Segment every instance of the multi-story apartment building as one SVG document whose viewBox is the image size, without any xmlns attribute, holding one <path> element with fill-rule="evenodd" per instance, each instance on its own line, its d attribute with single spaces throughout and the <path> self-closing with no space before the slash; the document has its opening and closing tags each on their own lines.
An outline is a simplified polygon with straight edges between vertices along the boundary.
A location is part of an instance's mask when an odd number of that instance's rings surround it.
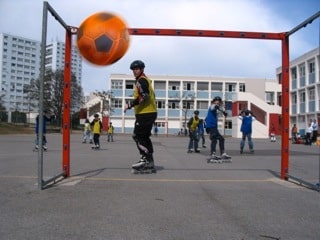
<svg viewBox="0 0 320 240">
<path fill-rule="evenodd" d="M 41 45 L 39 41 L 29 39 L 4 33 L 0 33 L 0 75 L 1 79 L 0 84 L 0 95 L 4 106 L 9 113 L 9 122 L 10 118 L 11 112 L 16 111 L 29 113 L 38 111 L 37 107 L 33 108 L 29 107 L 32 105 L 38 105 L 36 104 L 31 104 L 28 93 L 24 92 L 24 85 L 28 85 L 32 79 L 38 79 L 40 74 Z M 64 58 L 65 44 L 61 42 L 52 42 L 46 46 L 46 50 L 45 67 L 54 71 L 58 69 L 64 69 Z M 72 64 L 71 71 L 76 77 L 78 84 L 81 85 L 82 77 L 82 59 L 76 47 L 72 46 Z M 80 106 L 74 106 L 75 110 L 78 111 Z"/>
<path fill-rule="evenodd" d="M 290 62 L 290 71 L 289 75 L 290 83 L 290 125 L 296 124 L 299 131 L 301 135 L 304 135 L 312 120 L 316 119 L 319 125 L 320 119 L 320 48 L 316 48 L 311 51 L 306 53 Z M 277 70 L 277 77 L 281 83 L 281 76 L 282 70 L 280 66 Z"/>
<path fill-rule="evenodd" d="M 8 112 L 17 111 L 28 112 L 30 109 L 30 102 L 23 90 L 25 85 L 30 83 L 31 79 L 38 78 L 40 71 L 40 50 L 41 48 L 40 43 L 41 42 L 25 38 L 2 33 L 0 33 L 0 74 L 1 78 L 0 85 L 0 93 L 2 97 L 2 103 Z"/>
<path fill-rule="evenodd" d="M 46 52 L 45 65 L 46 69 L 51 69 L 55 71 L 59 69 L 64 69 L 64 62 L 65 44 L 61 42 L 52 42 L 46 46 Z M 71 60 L 72 58 L 71 69 L 72 73 L 76 76 L 77 81 L 81 86 L 82 78 L 82 58 L 76 46 L 74 45 L 73 44 L 71 55 L 72 53 Z"/>
<path fill-rule="evenodd" d="M 272 114 L 279 116 L 281 110 L 278 102 L 281 91 L 281 86 L 273 80 L 259 79 L 216 77 L 165 76 L 159 75 L 149 75 L 155 90 L 158 110 L 157 126 L 160 134 L 175 134 L 186 127 L 186 123 L 193 114 L 193 110 L 199 110 L 201 118 L 205 118 L 211 101 L 216 96 L 220 96 L 224 101 L 224 106 L 228 114 L 227 118 L 221 118 L 219 126 L 224 135 L 238 137 L 240 134 L 238 120 L 237 116 L 240 111 L 248 108 L 254 111 L 257 116 L 257 122 L 254 133 L 255 137 L 269 137 L 269 127 Z M 122 133 L 131 133 L 134 125 L 134 111 L 123 112 L 124 105 L 132 96 L 135 81 L 131 75 L 119 74 L 112 74 L 110 77 L 110 82 L 112 97 L 110 100 L 111 104 L 111 120 L 116 131 Z"/>
</svg>

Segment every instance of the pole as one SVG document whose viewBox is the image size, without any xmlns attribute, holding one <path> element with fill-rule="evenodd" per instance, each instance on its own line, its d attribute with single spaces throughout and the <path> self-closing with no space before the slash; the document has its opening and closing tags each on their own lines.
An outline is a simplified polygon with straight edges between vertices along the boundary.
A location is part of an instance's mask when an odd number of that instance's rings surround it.
<svg viewBox="0 0 320 240">
<path fill-rule="evenodd" d="M 46 40 L 47 30 L 47 11 L 48 3 L 44 1 L 43 10 L 42 32 L 41 51 L 41 62 L 40 71 L 39 92 L 39 117 L 38 122 L 39 120 L 38 138 L 39 144 L 38 159 L 38 188 L 42 189 L 43 187 L 43 133 L 43 123 L 44 125 L 43 116 L 43 106 L 44 90 L 45 64 Z"/>
<path fill-rule="evenodd" d="M 63 131 L 62 162 L 62 170 L 65 174 L 65 178 L 70 176 L 70 123 L 71 91 L 71 50 L 72 46 L 71 43 L 72 37 L 72 33 L 70 29 L 66 29 L 65 61 L 64 71 L 63 98 L 63 126 L 62 133 Z"/>
<path fill-rule="evenodd" d="M 289 36 L 284 36 L 282 42 L 282 127 L 281 156 L 281 178 L 288 181 L 289 161 Z"/>
</svg>

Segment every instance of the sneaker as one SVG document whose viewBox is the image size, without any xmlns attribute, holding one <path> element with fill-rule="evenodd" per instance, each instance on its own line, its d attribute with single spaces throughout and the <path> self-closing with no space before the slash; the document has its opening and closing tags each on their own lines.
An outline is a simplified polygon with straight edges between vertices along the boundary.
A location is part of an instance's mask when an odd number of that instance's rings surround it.
<svg viewBox="0 0 320 240">
<path fill-rule="evenodd" d="M 189 153 L 193 153 L 193 150 L 190 149 L 186 152 Z"/>
<path fill-rule="evenodd" d="M 195 153 L 200 153 L 200 151 L 201 150 L 197 149 L 196 148 Z"/>
<path fill-rule="evenodd" d="M 202 145 L 203 148 L 206 148 L 206 145 Z"/>
<path fill-rule="evenodd" d="M 221 156 L 221 159 L 231 159 L 231 157 L 225 153 L 224 152 Z"/>
<path fill-rule="evenodd" d="M 35 149 L 39 149 L 39 146 L 37 145 L 36 144 Z"/>
<path fill-rule="evenodd" d="M 254 150 L 252 149 L 250 149 L 250 153 L 254 153 Z"/>
<path fill-rule="evenodd" d="M 244 153 L 243 152 L 243 149 L 240 149 L 240 154 Z"/>
</svg>

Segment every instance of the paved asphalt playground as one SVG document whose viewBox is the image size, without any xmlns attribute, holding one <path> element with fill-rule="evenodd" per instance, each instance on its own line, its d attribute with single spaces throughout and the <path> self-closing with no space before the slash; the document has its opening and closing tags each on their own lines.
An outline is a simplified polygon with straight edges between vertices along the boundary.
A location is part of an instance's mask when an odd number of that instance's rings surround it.
<svg viewBox="0 0 320 240">
<path fill-rule="evenodd" d="M 291 240 L 320 240 L 320 193 L 297 183 L 293 180 L 285 181 L 279 178 L 281 162 L 280 151 L 280 142 L 272 143 L 266 139 L 255 139 L 255 154 L 239 153 L 239 139 L 226 138 L 227 153 L 233 157 L 233 163 L 217 164 L 207 164 L 208 148 L 199 153 L 187 154 L 188 138 L 174 136 L 168 137 L 160 136 L 152 138 L 155 150 L 155 162 L 158 170 L 157 174 L 135 175 L 131 173 L 131 164 L 137 161 L 139 156 L 130 135 L 115 135 L 115 142 L 107 143 L 106 136 L 101 136 L 101 151 L 91 150 L 89 144 L 81 144 L 81 134 L 74 132 L 71 136 L 71 177 L 62 180 L 41 191 L 38 186 L 38 153 L 32 151 L 34 135 L 0 135 L 0 239 L 7 240 L 53 240 L 60 239 L 77 240 L 81 239 L 100 240 L 144 240 L 268 240 L 272 239 Z M 290 145 L 290 162 L 289 173 L 310 183 L 319 183 L 319 146 Z M 48 151 L 44 152 L 43 171 L 45 180 L 62 172 L 62 136 L 58 134 L 48 134 Z"/>
</svg>

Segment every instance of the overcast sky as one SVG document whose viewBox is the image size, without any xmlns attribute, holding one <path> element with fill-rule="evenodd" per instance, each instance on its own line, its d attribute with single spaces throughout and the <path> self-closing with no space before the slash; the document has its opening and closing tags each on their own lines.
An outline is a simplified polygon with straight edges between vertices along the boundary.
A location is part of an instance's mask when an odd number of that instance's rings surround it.
<svg viewBox="0 0 320 240">
<path fill-rule="evenodd" d="M 84 19 L 94 13 L 102 11 L 110 11 L 118 14 L 125 19 L 129 28 L 160 28 L 210 30 L 223 30 L 265 32 L 287 32 L 320 10 L 320 0 L 170 0 L 78 0 L 74 1 L 58 0 L 48 0 L 49 3 L 68 25 L 78 27 Z M 84 62 L 82 85 L 85 93 L 97 90 L 109 90 L 108 80 L 111 73 L 132 74 L 128 67 L 133 60 L 140 59 L 146 63 L 146 74 L 208 76 L 253 77 L 275 79 L 275 69 L 281 65 L 281 41 L 215 38 L 178 37 L 131 36 L 130 48 L 124 57 L 114 65 L 103 67 L 97 67 Z M 0 0 L 0 31 L 40 41 L 41 37 L 43 0 Z M 318 47 L 320 42 L 319 37 L 320 20 L 318 19 L 290 37 L 290 59 L 294 59 L 304 53 Z M 48 14 L 49 24 L 47 42 L 53 40 L 64 41 L 65 33 L 63 28 Z"/>
</svg>

